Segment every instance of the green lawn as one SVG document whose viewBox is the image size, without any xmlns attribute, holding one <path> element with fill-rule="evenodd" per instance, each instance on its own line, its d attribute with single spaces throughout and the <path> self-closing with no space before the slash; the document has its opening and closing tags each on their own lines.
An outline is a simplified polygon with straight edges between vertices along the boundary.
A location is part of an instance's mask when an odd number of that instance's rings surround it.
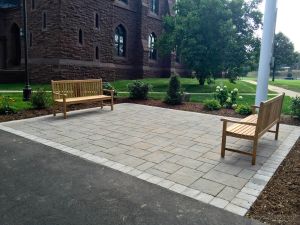
<svg viewBox="0 0 300 225">
<path fill-rule="evenodd" d="M 270 81 L 269 82 L 270 85 L 272 85 L 284 88 L 289 90 L 299 92 L 300 94 L 300 80 L 275 80 L 274 82 Z"/>
<path fill-rule="evenodd" d="M 29 109 L 33 108 L 31 102 L 25 102 L 23 101 L 23 97 L 22 93 L 8 93 L 6 94 L 0 93 L 0 97 L 4 97 L 5 96 L 13 99 L 14 101 L 15 102 L 10 102 L 10 106 L 14 107 L 16 110 L 17 111 Z M 0 102 L 1 104 L 1 99 Z"/>
<path fill-rule="evenodd" d="M 181 80 L 182 89 L 187 92 L 192 93 L 210 93 L 215 91 L 216 87 L 216 86 L 220 86 L 225 85 L 231 90 L 234 88 L 238 88 L 240 93 L 255 93 L 256 89 L 256 86 L 245 82 L 243 81 L 239 81 L 235 84 L 230 83 L 227 79 L 217 79 L 214 84 L 209 85 L 199 86 L 198 79 L 184 78 L 179 79 Z M 155 92 L 166 92 L 168 86 L 169 78 L 150 78 L 148 79 L 144 79 L 142 80 L 143 82 L 151 84 L 153 87 L 152 91 Z M 112 83 L 116 90 L 121 91 L 128 91 L 127 88 L 127 84 L 132 82 L 132 80 L 119 80 L 121 81 L 116 81 Z"/>
<path fill-rule="evenodd" d="M 22 91 L 25 85 L 22 83 L 11 83 L 9 84 L 0 84 L 0 90 L 17 90 Z M 46 90 L 51 90 L 51 85 L 49 84 L 32 84 L 30 85 L 33 91 L 34 90 L 35 90 L 39 88 L 42 88 Z"/>
</svg>

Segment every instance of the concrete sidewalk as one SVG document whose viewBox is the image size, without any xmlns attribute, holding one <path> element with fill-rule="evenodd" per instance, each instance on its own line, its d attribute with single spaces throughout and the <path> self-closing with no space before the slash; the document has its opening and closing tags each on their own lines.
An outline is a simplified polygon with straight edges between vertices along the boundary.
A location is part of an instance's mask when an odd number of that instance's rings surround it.
<svg viewBox="0 0 300 225">
<path fill-rule="evenodd" d="M 1 182 L 0 189 L 0 224 L 16 224 L 20 225 L 35 224 L 52 225 L 56 224 L 69 225 L 97 225 L 174 225 L 239 225 L 248 224 L 257 225 L 262 223 L 245 218 L 200 202 L 128 175 L 65 153 L 38 143 L 4 132 L 0 130 L 0 178 Z"/>
<path fill-rule="evenodd" d="M 300 96 L 300 93 L 298 92 L 293 91 L 289 90 L 279 87 L 272 85 L 268 85 L 268 89 L 272 91 L 276 92 L 280 94 L 284 92 L 286 96 L 293 97 Z M 257 82 L 256 81 L 248 80 L 242 80 L 251 84 L 257 85 Z"/>
</svg>

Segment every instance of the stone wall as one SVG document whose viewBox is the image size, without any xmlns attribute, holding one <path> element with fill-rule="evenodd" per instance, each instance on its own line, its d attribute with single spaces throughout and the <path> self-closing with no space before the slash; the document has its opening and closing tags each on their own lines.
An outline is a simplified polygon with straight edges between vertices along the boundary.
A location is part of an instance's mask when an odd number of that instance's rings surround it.
<svg viewBox="0 0 300 225">
<path fill-rule="evenodd" d="M 162 16 L 172 12 L 170 4 L 174 4 L 174 0 L 159 0 L 159 15 L 150 12 L 149 7 L 150 0 L 129 0 L 128 5 L 118 0 L 67 0 L 63 1 L 59 0 L 41 0 L 36 2 L 36 6 L 33 10 L 28 0 L 28 42 L 33 43 L 29 47 L 29 65 L 30 77 L 32 82 L 48 82 L 52 79 L 71 79 L 102 78 L 107 81 L 119 79 L 134 79 L 146 77 L 166 77 L 170 75 L 173 63 L 171 57 L 167 57 L 163 58 L 158 56 L 157 60 L 149 60 L 148 38 L 150 33 L 154 33 L 158 37 L 163 32 L 162 23 Z M 114 55 L 114 36 L 115 28 L 121 24 L 126 30 L 127 36 L 126 57 L 118 57 Z M 16 19 L 20 25 L 20 10 L 6 15 L 10 24 Z M 43 12 L 47 14 L 47 26 L 45 30 L 42 25 Z M 79 30 L 81 29 L 83 33 L 83 44 L 79 44 Z M 97 13 L 99 17 L 99 29 L 95 25 L 95 16 Z M 99 59 L 96 59 L 96 46 L 99 50 Z"/>
</svg>

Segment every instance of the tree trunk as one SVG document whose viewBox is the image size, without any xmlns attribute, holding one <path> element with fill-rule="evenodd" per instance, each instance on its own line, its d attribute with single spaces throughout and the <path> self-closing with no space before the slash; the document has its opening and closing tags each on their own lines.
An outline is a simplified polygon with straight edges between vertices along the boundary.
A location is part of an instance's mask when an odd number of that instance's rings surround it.
<svg viewBox="0 0 300 225">
<path fill-rule="evenodd" d="M 200 86 L 204 86 L 205 82 L 205 77 L 202 75 L 200 75 L 198 79 L 199 80 L 199 84 Z"/>
</svg>

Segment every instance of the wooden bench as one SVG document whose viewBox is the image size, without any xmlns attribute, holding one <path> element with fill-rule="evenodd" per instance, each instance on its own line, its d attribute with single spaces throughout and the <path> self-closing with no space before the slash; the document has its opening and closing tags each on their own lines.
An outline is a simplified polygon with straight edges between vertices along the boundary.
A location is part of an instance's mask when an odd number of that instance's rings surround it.
<svg viewBox="0 0 300 225">
<path fill-rule="evenodd" d="M 92 80 L 69 80 L 51 81 L 52 88 L 53 106 L 53 115 L 56 116 L 56 110 L 60 107 L 62 107 L 65 119 L 66 119 L 67 105 L 82 103 L 93 102 L 100 102 L 101 108 L 103 108 L 103 101 L 108 100 L 110 101 L 111 110 L 113 110 L 113 106 L 114 90 L 109 90 L 103 89 L 102 84 L 102 79 L 94 79 Z M 110 95 L 104 95 L 102 91 L 110 92 Z"/>
<path fill-rule="evenodd" d="M 252 165 L 255 165 L 256 159 L 256 155 L 258 140 L 261 137 L 267 132 L 275 133 L 275 140 L 279 139 L 278 138 L 279 127 L 281 111 L 284 97 L 284 92 L 283 94 L 261 103 L 259 107 L 257 106 L 253 106 L 253 113 L 256 113 L 257 109 L 259 113 L 251 115 L 239 121 L 232 120 L 228 119 L 221 119 L 223 122 L 222 145 L 221 150 L 221 157 L 225 157 L 225 150 L 244 154 L 252 156 Z M 251 140 L 253 141 L 253 146 L 252 153 L 247 152 L 234 149 L 230 148 L 226 148 L 226 137 L 228 136 Z M 269 130 L 276 124 L 276 131 Z M 235 123 L 228 127 L 227 126 L 228 123 Z"/>
</svg>

